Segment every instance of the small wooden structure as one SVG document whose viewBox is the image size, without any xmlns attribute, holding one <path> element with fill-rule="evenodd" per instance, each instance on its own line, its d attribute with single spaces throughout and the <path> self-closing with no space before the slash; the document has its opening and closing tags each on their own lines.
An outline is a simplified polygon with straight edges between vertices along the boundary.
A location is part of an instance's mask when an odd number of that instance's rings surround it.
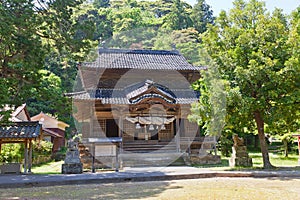
<svg viewBox="0 0 300 200">
<path fill-rule="evenodd" d="M 39 121 L 41 125 L 42 123 L 43 133 L 43 139 L 51 142 L 52 143 L 53 143 L 52 153 L 56 153 L 62 147 L 66 146 L 65 133 L 65 129 L 70 126 L 69 125 L 50 116 L 42 112 L 41 113 L 32 117 L 31 118 L 32 121 Z"/>
<path fill-rule="evenodd" d="M 29 173 L 31 172 L 32 160 L 32 141 L 37 139 L 41 137 L 42 125 L 37 122 L 31 122 L 27 121 L 29 122 L 16 122 L 8 125 L 4 125 L 0 126 L 0 153 L 1 151 L 1 145 L 7 143 L 24 143 L 25 148 L 24 149 L 24 173 Z"/>
</svg>

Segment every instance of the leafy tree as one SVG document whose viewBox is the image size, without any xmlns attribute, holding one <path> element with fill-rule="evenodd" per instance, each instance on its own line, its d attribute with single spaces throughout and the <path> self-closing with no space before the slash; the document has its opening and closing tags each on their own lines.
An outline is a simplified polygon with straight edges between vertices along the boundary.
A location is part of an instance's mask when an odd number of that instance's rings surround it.
<svg viewBox="0 0 300 200">
<path fill-rule="evenodd" d="M 101 8 L 105 8 L 110 7 L 110 0 L 94 0 L 93 3 L 94 7 L 98 9 Z"/>
<path fill-rule="evenodd" d="M 175 30 L 171 31 L 164 29 L 160 29 L 157 35 L 153 40 L 154 40 L 154 44 L 153 49 L 159 49 L 164 50 L 168 49 L 170 50 L 175 48 L 175 49 L 179 50 L 182 55 L 184 55 L 187 60 L 191 63 L 195 65 L 199 65 L 199 56 L 200 40 L 200 36 L 198 32 L 198 31 L 193 28 L 187 28 L 189 29 Z"/>
<path fill-rule="evenodd" d="M 141 12 L 140 8 L 136 8 L 124 7 L 124 8 L 116 10 L 113 11 L 115 12 L 111 12 L 111 18 L 113 22 L 113 28 L 114 32 L 118 32 L 130 30 L 140 27 L 142 25 L 142 21 Z"/>
<path fill-rule="evenodd" d="M 60 0 L 49 1 L 35 0 L 5 0 L 0 2 L 0 46 L 1 50 L 0 55 L 0 82 L 1 96 L 0 105 L 10 104 L 13 105 L 19 105 L 27 101 L 33 96 L 39 92 L 57 94 L 57 92 L 53 93 L 52 89 L 39 91 L 41 83 L 44 83 L 44 75 L 42 72 L 44 68 L 44 63 L 50 52 L 54 52 L 64 61 L 72 59 L 80 60 L 89 49 L 92 44 L 90 41 L 93 27 L 89 27 L 89 23 L 82 23 L 74 18 L 74 14 L 82 2 L 81 0 L 68 0 L 64 1 Z M 53 86 L 45 84 L 45 88 L 50 88 Z"/>
<path fill-rule="evenodd" d="M 188 28 L 192 26 L 192 21 L 190 17 L 191 8 L 193 8 L 190 5 L 179 0 L 174 0 L 170 11 L 165 17 L 164 19 L 164 23 L 162 27 L 168 29 L 175 30 L 179 30 Z"/>
<path fill-rule="evenodd" d="M 85 40 L 74 38 L 76 25 L 72 20 L 72 15 L 74 10 L 82 1 L 66 0 L 67 1 L 58 0 L 54 1 L 12 0 L 3 0 L 0 5 L 0 46 L 1 50 L 0 57 L 0 79 L 1 96 L 0 105 L 9 104 L 19 105 L 31 96 L 31 89 L 38 85 L 43 76 L 39 72 L 43 67 L 45 56 L 53 49 L 59 52 L 63 50 L 71 55 L 72 52 L 84 52 L 90 44 Z"/>
<path fill-rule="evenodd" d="M 197 0 L 197 2 L 192 9 L 191 18 L 193 22 L 193 26 L 199 33 L 203 33 L 204 32 L 207 30 L 207 24 L 213 24 L 214 22 L 213 12 L 211 8 L 205 1 L 206 0 Z"/>
<path fill-rule="evenodd" d="M 242 0 L 236 0 L 234 3 L 234 8 L 230 10 L 229 14 L 222 12 L 217 19 L 215 26 L 210 26 L 203 39 L 205 47 L 211 57 L 215 60 L 224 79 L 228 80 L 231 90 L 235 98 L 240 100 L 238 106 L 234 109 L 227 109 L 229 118 L 236 119 L 243 116 L 243 120 L 239 120 L 240 124 L 235 124 L 229 119 L 227 123 L 231 122 L 231 126 L 240 126 L 239 129 L 246 127 L 250 130 L 253 129 L 252 124 L 255 123 L 259 138 L 261 150 L 263 158 L 264 168 L 271 168 L 272 166 L 269 160 L 268 148 L 266 144 L 264 130 L 266 124 L 270 124 L 274 120 L 277 120 L 273 118 L 278 111 L 283 118 L 289 114 L 288 106 L 296 103 L 299 93 L 294 93 L 297 86 L 297 74 L 299 74 L 299 65 L 289 64 L 291 55 L 287 48 L 288 28 L 284 15 L 282 15 L 280 10 L 275 10 L 273 14 L 266 12 L 264 3 L 256 0 L 250 0 L 248 4 Z M 233 98 L 228 101 L 237 102 Z"/>
</svg>

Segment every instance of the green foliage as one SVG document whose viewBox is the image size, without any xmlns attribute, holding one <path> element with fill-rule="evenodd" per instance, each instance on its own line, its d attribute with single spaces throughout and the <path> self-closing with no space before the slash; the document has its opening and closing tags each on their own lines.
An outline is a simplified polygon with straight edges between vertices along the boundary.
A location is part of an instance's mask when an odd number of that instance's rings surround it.
<svg viewBox="0 0 300 200">
<path fill-rule="evenodd" d="M 51 142 L 47 141 L 41 141 L 39 142 L 34 142 L 33 145 L 33 154 L 34 156 L 41 155 L 51 155 L 52 151 L 53 144 Z"/>
<path fill-rule="evenodd" d="M 213 11 L 212 11 L 210 6 L 204 1 L 206 0 L 197 0 L 197 2 L 192 9 L 191 18 L 193 22 L 193 27 L 200 33 L 204 33 L 207 29 L 207 25 L 209 24 L 213 24 L 215 19 L 213 16 Z"/>
<path fill-rule="evenodd" d="M 21 145 L 22 144 L 18 144 L 14 143 L 12 144 L 2 144 L 1 152 L 0 157 L 0 162 L 5 163 L 17 162 L 21 162 L 21 159 L 23 155 L 22 153 L 23 151 Z"/>
<path fill-rule="evenodd" d="M 59 0 L 53 1 L 14 0 L 6 1 L 1 1 L 0 10 L 0 35 L 1 41 L 0 46 L 1 50 L 0 57 L 0 86 L 1 92 L 0 105 L 19 105 L 25 102 L 31 97 L 35 96 L 39 86 L 43 81 L 43 73 L 39 73 L 44 67 L 45 58 L 49 55 L 49 52 L 56 52 L 62 55 L 66 58 L 74 58 L 79 59 L 83 53 L 87 51 L 91 44 L 89 41 L 90 34 L 88 34 L 91 28 L 87 27 L 87 23 L 79 26 L 76 20 L 73 20 L 73 13 L 83 1 L 77 0 L 67 0 L 63 1 Z M 79 30 L 85 33 L 80 37 L 76 37 L 76 34 Z M 46 89 L 44 92 L 48 92 Z"/>
<path fill-rule="evenodd" d="M 169 13 L 165 16 L 163 25 L 162 27 L 167 29 L 174 30 L 178 30 L 185 29 L 191 27 L 192 27 L 192 21 L 190 17 L 191 7 L 190 5 L 179 0 L 174 0 Z"/>
<path fill-rule="evenodd" d="M 222 134 L 219 139 L 218 142 L 218 150 L 221 152 L 222 156 L 229 157 L 230 157 L 230 156 L 232 152 L 233 141 L 232 140 L 232 134 L 230 133 L 226 133 L 228 134 Z"/>
<path fill-rule="evenodd" d="M 205 135 L 211 135 L 220 136 L 223 129 L 225 125 L 226 109 L 226 99 L 228 83 L 220 77 L 217 64 L 213 60 L 209 59 L 209 57 L 205 52 L 200 52 L 201 56 L 200 57 L 205 59 L 200 60 L 200 63 L 203 63 L 208 68 L 202 74 L 202 76 L 199 81 L 193 84 L 193 89 L 199 91 L 201 96 L 200 97 L 199 102 L 192 104 L 191 111 L 191 115 L 187 116 L 189 120 L 196 122 L 200 125 L 202 125 L 205 130 Z"/>
<path fill-rule="evenodd" d="M 95 8 L 99 9 L 100 8 L 106 8 L 110 6 L 110 0 L 93 0 L 93 4 Z"/>
<path fill-rule="evenodd" d="M 195 65 L 199 65 L 200 57 L 199 58 L 200 38 L 199 33 L 193 28 L 187 28 L 189 29 L 176 30 L 170 31 L 166 29 L 160 29 L 156 37 L 153 38 L 154 43 L 153 44 L 153 49 L 166 50 L 176 49 L 177 50 L 191 63 Z"/>
<path fill-rule="evenodd" d="M 228 120 L 226 121 L 230 127 L 237 127 L 234 129 L 242 129 L 245 127 L 249 130 L 253 130 L 255 124 L 260 138 L 260 142 L 263 154 L 265 167 L 269 167 L 268 159 L 268 155 L 264 139 L 264 132 L 265 124 L 273 128 L 273 130 L 280 128 L 275 122 L 280 118 L 285 121 L 289 118 L 291 123 L 296 123 L 299 119 L 299 103 L 297 103 L 299 96 L 299 63 L 295 62 L 295 56 L 290 53 L 289 48 L 294 48 L 288 43 L 289 37 L 295 40 L 295 35 L 289 35 L 289 29 L 287 21 L 285 17 L 280 10 L 276 10 L 271 14 L 266 11 L 264 3 L 256 0 L 252 0 L 247 3 L 242 0 L 238 0 L 234 2 L 234 8 L 230 10 L 229 14 L 222 12 L 216 21 L 215 26 L 210 26 L 208 30 L 204 35 L 203 40 L 205 48 L 218 65 L 220 73 L 224 79 L 228 81 L 230 88 L 228 98 L 229 106 L 227 110 L 228 114 Z M 293 112 L 296 117 L 292 119 L 288 116 Z M 238 106 L 232 106 L 239 100 Z M 237 119 L 242 117 L 244 120 L 236 120 Z M 292 111 L 292 106 L 297 111 Z"/>
<path fill-rule="evenodd" d="M 11 144 L 2 144 L 2 147 L 0 157 L 0 162 L 8 163 L 11 162 L 21 162 L 24 157 L 24 144 L 17 143 L 13 143 Z M 53 144 L 51 142 L 45 141 L 42 141 L 38 142 L 33 142 L 33 157 L 37 157 L 39 155 L 46 155 L 50 156 L 52 153 L 52 148 Z"/>
</svg>

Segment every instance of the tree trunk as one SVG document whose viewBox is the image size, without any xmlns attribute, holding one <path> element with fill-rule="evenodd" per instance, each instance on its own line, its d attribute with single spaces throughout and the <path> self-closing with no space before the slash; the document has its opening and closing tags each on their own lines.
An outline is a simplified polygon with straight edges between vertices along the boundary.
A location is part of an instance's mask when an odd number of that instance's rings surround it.
<svg viewBox="0 0 300 200">
<path fill-rule="evenodd" d="M 265 140 L 264 127 L 264 122 L 262 118 L 261 114 L 258 110 L 254 112 L 254 116 L 258 131 L 258 136 L 259 138 L 262 155 L 263 161 L 263 166 L 266 170 L 267 169 L 273 168 L 273 165 L 270 163 L 268 150 L 267 145 Z"/>
</svg>

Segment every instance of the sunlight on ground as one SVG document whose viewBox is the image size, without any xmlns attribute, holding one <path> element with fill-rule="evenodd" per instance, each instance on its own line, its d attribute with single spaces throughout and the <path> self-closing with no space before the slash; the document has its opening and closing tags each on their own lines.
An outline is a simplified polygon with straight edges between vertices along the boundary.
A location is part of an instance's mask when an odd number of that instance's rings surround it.
<svg viewBox="0 0 300 200">
<path fill-rule="evenodd" d="M 0 189 L 0 199 L 11 199 L 11 197 L 23 199 L 103 199 L 107 200 L 112 199 L 145 199 L 152 200 L 157 199 L 166 200 L 173 199 L 180 200 L 203 199 L 220 199 L 224 200 L 239 199 L 248 199 L 255 200 L 270 199 L 275 200 L 280 199 L 293 200 L 300 199 L 300 179 L 295 179 L 273 178 L 268 179 L 248 178 L 209 178 L 205 179 L 182 180 L 164 181 L 136 182 L 129 182 L 102 184 L 69 185 L 61 186 L 24 188 L 10 189 Z"/>
<path fill-rule="evenodd" d="M 35 174 L 57 174 L 61 173 L 61 167 L 64 162 L 65 161 L 61 161 L 55 162 L 54 161 L 38 166 L 36 166 L 32 168 L 32 172 Z"/>
</svg>

